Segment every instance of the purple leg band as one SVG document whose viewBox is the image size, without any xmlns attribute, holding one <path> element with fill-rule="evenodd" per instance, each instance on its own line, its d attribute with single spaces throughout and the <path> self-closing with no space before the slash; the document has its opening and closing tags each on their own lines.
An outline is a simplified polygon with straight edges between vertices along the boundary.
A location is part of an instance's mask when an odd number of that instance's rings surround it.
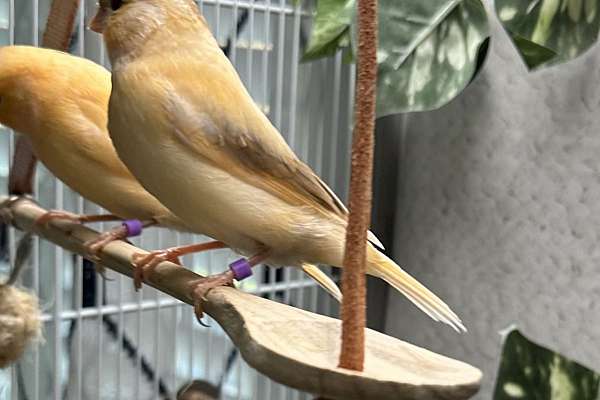
<svg viewBox="0 0 600 400">
<path fill-rule="evenodd" d="M 127 231 L 127 237 L 132 237 L 137 236 L 141 234 L 143 229 L 143 224 L 140 220 L 134 219 L 130 220 L 126 220 L 122 222 L 122 225 L 126 227 Z"/>
<path fill-rule="evenodd" d="M 252 271 L 252 267 L 246 258 L 242 258 L 235 261 L 229 265 L 229 267 L 233 273 L 236 280 L 240 281 L 248 277 L 252 276 L 253 272 Z"/>
</svg>

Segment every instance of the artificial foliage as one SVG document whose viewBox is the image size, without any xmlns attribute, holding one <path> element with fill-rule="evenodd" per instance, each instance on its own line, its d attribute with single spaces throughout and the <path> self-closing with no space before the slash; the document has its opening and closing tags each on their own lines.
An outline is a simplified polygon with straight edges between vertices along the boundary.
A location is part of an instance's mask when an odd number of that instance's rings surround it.
<svg viewBox="0 0 600 400">
<path fill-rule="evenodd" d="M 533 342 L 516 329 L 512 329 L 505 337 L 501 360 L 494 395 L 494 400 L 515 400 L 519 399 L 540 400 L 597 400 L 600 395 L 600 375 L 576 362 L 554 351 Z"/>
<path fill-rule="evenodd" d="M 515 56 L 520 55 L 528 69 L 538 69 L 569 61 L 579 56 L 597 42 L 600 25 L 599 0 L 495 0 L 497 16 L 489 14 L 481 0 L 379 0 L 379 21 L 377 116 L 436 109 L 446 104 L 462 92 L 481 70 L 490 43 L 489 21 L 497 18 L 515 45 Z M 311 35 L 303 59 L 312 60 L 333 55 L 339 50 L 349 55 L 355 54 L 356 40 L 356 0 L 317 0 Z"/>
<path fill-rule="evenodd" d="M 529 69 L 536 69 L 547 66 L 568 61 L 580 55 L 597 42 L 600 25 L 600 3 L 596 0 L 495 0 L 495 6 L 498 17 L 503 26 L 513 41 L 518 52 Z"/>
</svg>

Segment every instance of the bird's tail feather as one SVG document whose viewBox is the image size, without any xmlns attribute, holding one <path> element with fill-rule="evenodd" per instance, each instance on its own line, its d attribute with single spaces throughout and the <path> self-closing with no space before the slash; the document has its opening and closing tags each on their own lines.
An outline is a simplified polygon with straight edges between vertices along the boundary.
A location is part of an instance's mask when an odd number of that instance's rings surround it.
<svg viewBox="0 0 600 400">
<path fill-rule="evenodd" d="M 440 321 L 449 325 L 458 332 L 466 332 L 466 329 L 459 317 L 439 298 L 433 293 L 402 269 L 393 261 L 369 244 L 368 247 L 368 253 L 367 274 L 381 278 L 387 282 L 404 295 L 421 310 L 436 321 Z"/>
<path fill-rule="evenodd" d="M 304 263 L 302 266 L 303 271 L 308 275 L 314 280 L 325 290 L 339 302 L 343 301 L 342 300 L 342 294 L 339 288 L 335 282 L 317 266 L 313 264 Z"/>
</svg>

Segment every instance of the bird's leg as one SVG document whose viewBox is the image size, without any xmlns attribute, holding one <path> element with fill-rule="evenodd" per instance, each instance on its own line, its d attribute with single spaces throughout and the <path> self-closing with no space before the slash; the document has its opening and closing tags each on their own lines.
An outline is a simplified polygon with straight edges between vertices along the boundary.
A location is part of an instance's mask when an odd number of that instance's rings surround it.
<svg viewBox="0 0 600 400">
<path fill-rule="evenodd" d="M 53 220 L 59 219 L 66 220 L 70 221 L 74 223 L 83 223 L 104 222 L 121 220 L 121 218 L 115 215 L 110 214 L 92 215 L 81 215 L 59 210 L 50 210 L 35 220 L 35 226 L 45 226 Z"/>
<path fill-rule="evenodd" d="M 125 220 L 122 225 L 100 234 L 97 238 L 87 242 L 84 244 L 89 254 L 95 256 L 109 243 L 116 240 L 123 240 L 127 238 L 141 234 L 142 229 L 157 224 L 156 220 L 153 219 L 144 221 L 134 220 Z"/>
<path fill-rule="evenodd" d="M 122 218 L 112 214 L 82 215 L 59 210 L 50 210 L 35 220 L 34 225 L 37 226 L 47 226 L 52 220 L 65 220 L 74 223 L 78 223 L 82 224 L 87 223 L 102 222 L 106 222 L 122 220 Z M 106 281 L 106 269 L 101 265 L 95 262 L 95 269 Z"/>
<path fill-rule="evenodd" d="M 228 270 L 219 274 L 208 276 L 195 281 L 191 282 L 191 296 L 194 301 L 195 314 L 200 324 L 206 326 L 201 320 L 203 316 L 202 302 L 206 300 L 207 293 L 213 288 L 221 286 L 232 285 L 234 280 L 240 281 L 252 275 L 252 268 L 263 261 L 268 258 L 270 254 L 270 250 L 264 250 L 248 259 L 242 258 L 230 264 Z"/>
<path fill-rule="evenodd" d="M 226 248 L 228 247 L 225 243 L 218 241 L 211 241 L 211 242 L 189 245 L 168 248 L 161 250 L 153 251 L 149 253 L 133 253 L 132 260 L 135 267 L 134 280 L 134 284 L 137 291 L 141 288 L 144 277 L 144 272 L 153 269 L 159 264 L 164 261 L 170 261 L 176 264 L 181 265 L 179 261 L 179 257 L 187 254 L 203 252 L 209 250 Z"/>
</svg>

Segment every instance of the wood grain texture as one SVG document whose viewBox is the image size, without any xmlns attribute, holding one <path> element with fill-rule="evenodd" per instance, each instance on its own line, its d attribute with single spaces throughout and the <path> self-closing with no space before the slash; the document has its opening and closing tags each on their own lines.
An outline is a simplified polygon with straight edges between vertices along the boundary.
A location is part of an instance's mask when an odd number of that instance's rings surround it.
<svg viewBox="0 0 600 400">
<path fill-rule="evenodd" d="M 244 359 L 254 368 L 280 383 L 330 399 L 449 400 L 467 399 L 477 392 L 482 373 L 472 366 L 434 353 L 371 330 L 366 330 L 366 355 L 364 372 L 358 372 L 336 368 L 340 346 L 341 324 L 339 320 L 312 313 L 245 293 L 232 288 L 222 287 L 209 292 L 204 308 L 224 329 L 239 349 Z M 80 255 L 85 255 L 84 242 L 97 237 L 98 233 L 84 226 L 64 221 L 52 221 L 47 227 L 34 225 L 34 221 L 47 211 L 30 200 L 24 198 L 6 205 L 0 213 L 5 222 L 9 222 L 21 230 L 33 231 L 42 237 Z M 184 302 L 191 304 L 189 293 L 190 283 L 201 277 L 191 271 L 169 262 L 163 262 L 147 276 L 146 283 Z M 127 243 L 119 241 L 108 244 L 100 256 L 102 265 L 128 276 L 133 276 L 133 267 L 130 260 L 133 253 L 142 251 Z"/>
<path fill-rule="evenodd" d="M 477 392 L 482 372 L 468 364 L 448 358 L 369 329 L 365 330 L 365 360 L 364 371 L 358 372 L 336 367 L 340 349 L 341 321 L 271 301 L 228 288 L 219 288 L 210 292 L 206 310 L 226 331 L 251 366 L 275 380 L 295 388 L 322 396 L 328 399 L 384 399 L 405 400 L 468 399 Z"/>
</svg>

